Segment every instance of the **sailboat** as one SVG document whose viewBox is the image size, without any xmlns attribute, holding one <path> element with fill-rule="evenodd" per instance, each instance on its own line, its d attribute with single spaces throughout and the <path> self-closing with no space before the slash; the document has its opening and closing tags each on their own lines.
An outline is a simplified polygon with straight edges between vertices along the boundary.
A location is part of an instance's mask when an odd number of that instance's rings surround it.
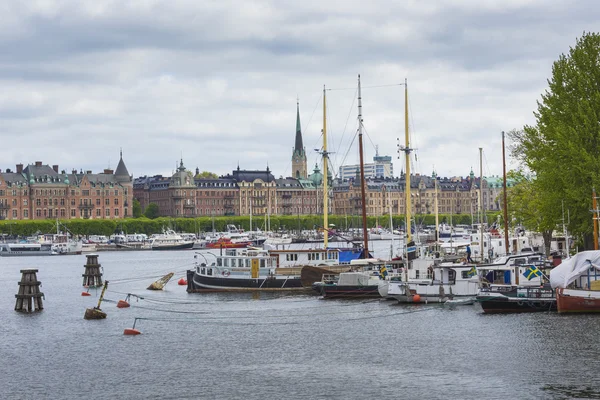
<svg viewBox="0 0 600 400">
<path fill-rule="evenodd" d="M 368 237 L 366 211 L 365 178 L 363 156 L 363 143 L 362 139 L 363 133 L 362 104 L 360 78 L 359 74 L 358 79 L 358 137 L 360 164 L 361 196 L 362 200 L 362 220 L 363 240 L 362 255 L 361 259 L 355 259 L 350 262 L 350 271 L 337 274 L 324 275 L 324 279 L 319 282 L 315 282 L 311 287 L 324 298 L 379 298 L 378 286 L 381 278 L 386 276 L 388 268 L 393 269 L 390 264 L 380 260 L 370 258 L 368 243 Z M 328 232 L 326 230 L 325 235 L 326 241 Z"/>
<path fill-rule="evenodd" d="M 472 266 L 461 263 L 449 262 L 440 257 L 439 249 L 431 249 L 425 246 L 415 243 L 412 237 L 411 222 L 411 192 L 410 153 L 414 150 L 410 148 L 408 116 L 408 92 L 407 83 L 405 79 L 405 146 L 400 149 L 405 152 L 405 158 L 406 234 L 404 250 L 405 264 L 399 279 L 392 279 L 380 282 L 379 287 L 379 292 L 382 297 L 393 298 L 402 303 L 437 302 L 442 302 L 463 297 L 471 297 L 477 295 L 478 283 Z M 437 214 L 437 200 L 436 202 L 436 216 Z"/>
</svg>

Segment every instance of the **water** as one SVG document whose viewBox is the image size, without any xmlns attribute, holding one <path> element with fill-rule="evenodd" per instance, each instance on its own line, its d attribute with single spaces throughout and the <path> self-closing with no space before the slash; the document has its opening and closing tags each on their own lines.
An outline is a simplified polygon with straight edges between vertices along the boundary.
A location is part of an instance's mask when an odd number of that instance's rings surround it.
<svg viewBox="0 0 600 400">
<path fill-rule="evenodd" d="M 176 282 L 191 265 L 193 252 L 100 252 L 99 260 L 110 283 L 106 298 L 115 302 L 132 292 L 145 297 L 126 309 L 117 309 L 114 302 L 101 304 L 108 316 L 106 320 L 84 321 L 84 310 L 97 304 L 99 292 L 92 289 L 90 297 L 81 297 L 85 256 L 0 258 L 0 338 L 0 398 L 7 399 L 344 399 L 547 399 L 600 398 L 597 332 L 600 327 L 600 317 L 592 315 L 565 316 L 554 313 L 485 316 L 475 305 L 449 310 L 437 305 L 396 305 L 388 301 L 357 301 L 321 300 L 311 295 L 253 294 L 187 294 Z M 45 298 L 43 312 L 25 316 L 13 310 L 22 268 L 37 268 Z M 144 289 L 167 271 L 177 273 L 164 292 L 152 292 Z M 123 329 L 132 327 L 137 316 L 136 328 L 143 333 L 138 336 L 123 336 Z"/>
</svg>

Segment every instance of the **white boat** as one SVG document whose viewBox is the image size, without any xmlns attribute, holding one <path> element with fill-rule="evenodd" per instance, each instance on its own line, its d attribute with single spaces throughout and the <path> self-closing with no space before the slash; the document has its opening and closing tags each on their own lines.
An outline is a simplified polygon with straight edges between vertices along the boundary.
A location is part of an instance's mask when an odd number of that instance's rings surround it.
<svg viewBox="0 0 600 400">
<path fill-rule="evenodd" d="M 169 229 L 163 232 L 163 234 L 155 235 L 151 238 L 150 244 L 151 250 L 173 250 L 188 249 L 192 249 L 194 245 L 194 240 L 186 240 L 172 230 Z"/>
<path fill-rule="evenodd" d="M 451 308 L 458 306 L 471 305 L 475 304 L 475 298 L 473 297 L 462 297 L 464 298 L 450 299 L 449 299 L 444 302 L 444 306 Z"/>
<path fill-rule="evenodd" d="M 0 243 L 0 256 L 44 256 L 51 255 L 55 254 L 52 249 L 52 244 L 48 243 Z"/>
</svg>

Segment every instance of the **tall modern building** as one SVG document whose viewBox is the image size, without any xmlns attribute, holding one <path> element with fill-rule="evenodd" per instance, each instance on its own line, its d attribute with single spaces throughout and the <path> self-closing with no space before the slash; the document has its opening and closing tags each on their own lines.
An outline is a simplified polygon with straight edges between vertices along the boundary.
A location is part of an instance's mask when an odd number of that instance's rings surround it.
<svg viewBox="0 0 600 400">
<path fill-rule="evenodd" d="M 307 179 L 307 160 L 305 148 L 303 147 L 303 143 L 301 129 L 299 111 L 299 102 L 297 102 L 297 120 L 296 127 L 295 144 L 292 157 L 292 168 L 293 178 L 300 179 Z"/>
<path fill-rule="evenodd" d="M 386 178 L 393 178 L 393 171 L 392 156 L 380 156 L 377 152 L 373 159 L 373 163 L 367 163 L 364 165 L 365 175 L 365 179 Z M 354 165 L 344 165 L 339 168 L 339 178 L 342 180 L 355 179 L 355 177 L 360 175 L 360 165 L 356 164 Z"/>
</svg>

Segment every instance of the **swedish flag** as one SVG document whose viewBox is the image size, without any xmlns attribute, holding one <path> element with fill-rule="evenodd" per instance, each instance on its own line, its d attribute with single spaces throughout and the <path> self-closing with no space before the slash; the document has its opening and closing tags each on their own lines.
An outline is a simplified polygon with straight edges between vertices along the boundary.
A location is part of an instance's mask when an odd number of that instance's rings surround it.
<svg viewBox="0 0 600 400">
<path fill-rule="evenodd" d="M 477 275 L 477 271 L 474 265 L 467 273 L 468 278 L 469 277 L 472 277 Z"/>
<path fill-rule="evenodd" d="M 537 267 L 532 265 L 526 270 L 525 271 L 523 274 L 528 280 L 530 280 L 535 277 L 541 276 L 543 274 L 542 273 Z"/>
<path fill-rule="evenodd" d="M 385 279 L 387 277 L 388 273 L 387 269 L 385 265 L 383 265 L 380 267 L 379 274 L 380 278 Z"/>
</svg>

